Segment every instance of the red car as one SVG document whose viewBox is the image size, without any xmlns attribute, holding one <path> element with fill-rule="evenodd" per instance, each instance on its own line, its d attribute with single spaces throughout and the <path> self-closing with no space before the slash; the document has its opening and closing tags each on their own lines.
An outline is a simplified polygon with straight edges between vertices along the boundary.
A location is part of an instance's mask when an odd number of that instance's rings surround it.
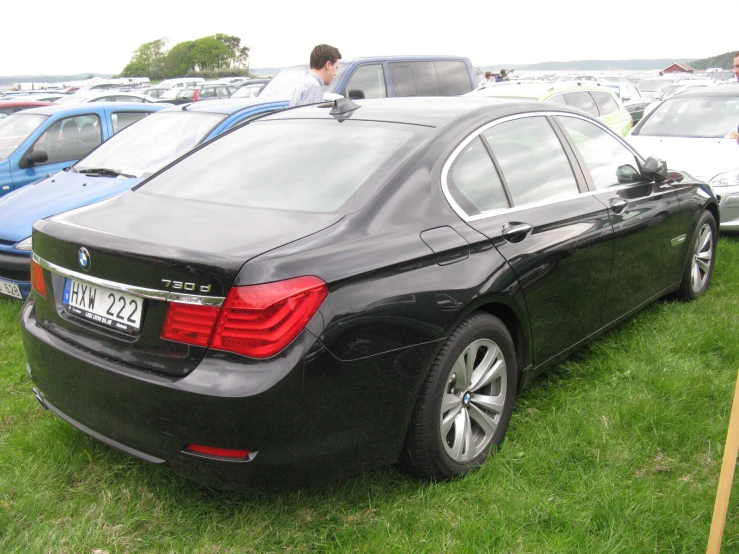
<svg viewBox="0 0 739 554">
<path fill-rule="evenodd" d="M 28 101 L 15 101 L 10 100 L 6 101 L 0 101 L 0 122 L 8 116 L 18 111 L 45 106 L 52 105 L 52 102 Z"/>
</svg>

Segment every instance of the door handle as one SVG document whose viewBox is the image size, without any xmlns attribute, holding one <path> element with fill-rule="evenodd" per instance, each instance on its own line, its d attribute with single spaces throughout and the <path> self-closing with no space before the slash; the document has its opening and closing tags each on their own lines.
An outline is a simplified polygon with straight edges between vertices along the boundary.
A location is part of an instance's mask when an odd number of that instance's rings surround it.
<svg viewBox="0 0 739 554">
<path fill-rule="evenodd" d="M 533 228 L 532 225 L 525 223 L 517 223 L 515 224 L 507 224 L 503 226 L 502 231 L 504 238 L 510 242 L 518 242 L 524 239 Z"/>
<path fill-rule="evenodd" d="M 610 198 L 610 204 L 611 208 L 615 213 L 619 214 L 624 211 L 628 204 L 628 201 L 618 198 Z"/>
</svg>

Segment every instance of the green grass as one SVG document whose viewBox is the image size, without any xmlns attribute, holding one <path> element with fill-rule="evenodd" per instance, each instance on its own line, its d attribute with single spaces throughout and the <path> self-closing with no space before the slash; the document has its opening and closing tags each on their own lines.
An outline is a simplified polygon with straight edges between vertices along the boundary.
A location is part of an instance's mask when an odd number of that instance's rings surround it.
<svg viewBox="0 0 739 554">
<path fill-rule="evenodd" d="M 553 369 L 527 389 L 519 399 L 505 443 L 479 472 L 457 482 L 430 484 L 416 480 L 394 468 L 385 468 L 304 491 L 257 496 L 206 489 L 98 443 L 41 408 L 32 395 L 17 324 L 20 305 L 0 299 L 0 553 L 187 552 L 212 553 L 273 552 L 417 552 L 586 553 L 705 552 L 739 361 L 739 239 L 722 237 L 712 288 L 704 298 L 691 304 L 660 302 Z M 722 552 L 739 552 L 739 485 L 734 485 Z"/>
</svg>

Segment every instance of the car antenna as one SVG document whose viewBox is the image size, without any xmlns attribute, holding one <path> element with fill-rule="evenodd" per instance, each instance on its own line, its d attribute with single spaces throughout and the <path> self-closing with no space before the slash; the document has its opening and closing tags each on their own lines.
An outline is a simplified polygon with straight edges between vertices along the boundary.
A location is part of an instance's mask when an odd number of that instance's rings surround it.
<svg viewBox="0 0 739 554">
<path fill-rule="evenodd" d="M 329 114 L 335 116 L 342 116 L 361 107 L 352 100 L 353 99 L 347 98 L 337 98 L 334 102 Z"/>
</svg>

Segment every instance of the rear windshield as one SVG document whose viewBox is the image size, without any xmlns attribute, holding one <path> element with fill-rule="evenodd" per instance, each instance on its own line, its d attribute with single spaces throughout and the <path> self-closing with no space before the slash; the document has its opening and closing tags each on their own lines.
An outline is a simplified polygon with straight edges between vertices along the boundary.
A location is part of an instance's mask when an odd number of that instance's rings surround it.
<svg viewBox="0 0 739 554">
<path fill-rule="evenodd" d="M 376 183 L 417 144 L 421 137 L 429 132 L 429 128 L 420 126 L 348 120 L 276 120 L 255 122 L 213 141 L 139 187 L 144 192 L 181 198 L 251 207 L 311 212 L 351 211 L 340 209 L 365 183 Z"/>
<path fill-rule="evenodd" d="M 709 138 L 726 138 L 735 131 L 739 117 L 739 97 L 683 97 L 676 95 L 660 104 L 644 122 L 636 134 L 644 136 L 659 136 Z"/>
</svg>

